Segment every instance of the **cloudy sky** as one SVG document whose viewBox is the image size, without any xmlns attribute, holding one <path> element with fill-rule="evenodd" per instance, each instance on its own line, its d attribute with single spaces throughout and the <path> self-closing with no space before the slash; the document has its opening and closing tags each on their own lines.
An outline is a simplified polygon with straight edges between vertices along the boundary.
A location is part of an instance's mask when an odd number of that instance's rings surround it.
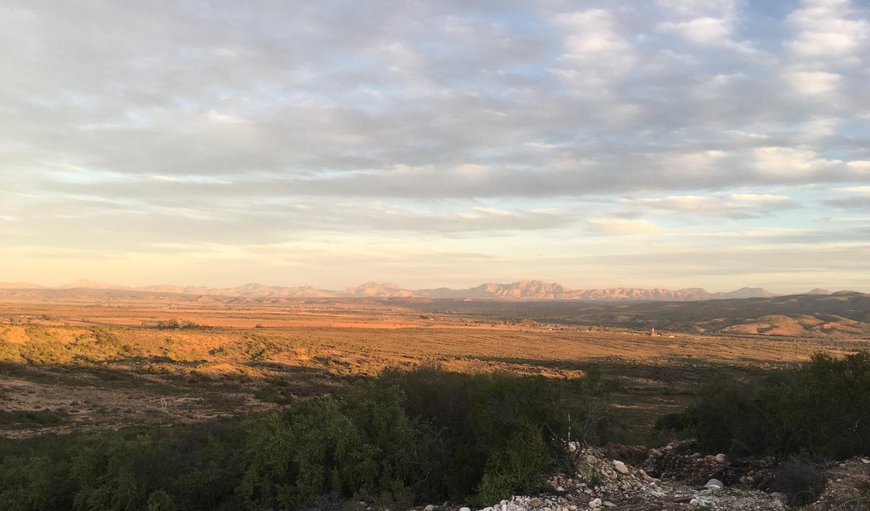
<svg viewBox="0 0 870 511">
<path fill-rule="evenodd" d="M 820 287 L 870 290 L 870 4 L 852 0 L 764 1 L 666 0 L 643 2 L 490 0 L 259 2 L 0 0 L 0 281 L 27 281 L 51 285 L 84 278 L 136 285 L 165 282 L 225 286 L 250 282 L 342 288 L 368 280 L 395 281 L 409 288 L 539 278 L 577 287 L 702 287 L 721 291 L 748 285 L 784 292 Z"/>
</svg>

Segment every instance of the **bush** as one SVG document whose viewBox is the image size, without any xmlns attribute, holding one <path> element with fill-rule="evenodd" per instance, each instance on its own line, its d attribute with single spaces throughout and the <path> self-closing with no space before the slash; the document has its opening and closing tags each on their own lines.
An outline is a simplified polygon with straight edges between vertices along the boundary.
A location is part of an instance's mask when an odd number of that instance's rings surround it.
<svg viewBox="0 0 870 511">
<path fill-rule="evenodd" d="M 757 384 L 735 381 L 716 381 L 701 392 L 699 401 L 680 417 L 673 416 L 660 420 L 659 427 L 681 426 L 695 434 L 702 448 L 711 451 L 729 451 L 733 456 L 772 455 L 783 458 L 798 454 L 812 460 L 839 459 L 870 452 L 870 352 L 859 352 L 839 358 L 824 354 L 815 354 L 810 361 L 795 368 L 779 371 Z"/>
<path fill-rule="evenodd" d="M 382 376 L 381 383 L 398 385 L 406 397 L 406 413 L 432 426 L 439 433 L 436 440 L 438 464 L 428 476 L 428 488 L 418 489 L 429 499 L 458 498 L 477 493 L 479 503 L 490 503 L 508 496 L 514 491 L 539 489 L 543 483 L 541 474 L 560 461 L 562 441 L 567 437 L 567 414 L 573 407 L 577 425 L 583 425 L 583 414 L 578 408 L 567 404 L 569 395 L 581 402 L 591 397 L 581 382 L 555 381 L 539 377 L 519 377 L 501 374 L 464 375 L 425 368 L 411 372 L 390 371 Z M 578 430 L 574 437 L 582 436 Z"/>
<path fill-rule="evenodd" d="M 339 501 L 367 499 L 379 507 L 406 508 L 414 503 L 469 498 L 489 504 L 520 490 L 535 490 L 543 485 L 543 476 L 562 460 L 568 397 L 577 407 L 578 424 L 584 424 L 581 404 L 595 389 L 583 383 L 501 375 L 462 375 L 426 369 L 412 372 L 389 371 L 373 381 L 361 381 L 347 394 L 299 403 L 281 411 L 240 420 L 159 428 L 131 428 L 119 431 L 101 431 L 64 437 L 47 436 L 24 440 L 1 440 L 0 450 L 0 508 L 14 510 L 89 509 L 210 510 L 235 509 L 333 509 Z"/>
</svg>

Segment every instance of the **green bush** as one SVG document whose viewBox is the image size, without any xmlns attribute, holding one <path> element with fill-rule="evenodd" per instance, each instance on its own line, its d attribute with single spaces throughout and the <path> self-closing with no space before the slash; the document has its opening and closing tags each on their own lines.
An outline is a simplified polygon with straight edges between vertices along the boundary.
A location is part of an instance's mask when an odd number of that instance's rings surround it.
<svg viewBox="0 0 870 511">
<path fill-rule="evenodd" d="M 814 460 L 839 459 L 870 452 L 870 352 L 859 352 L 839 358 L 824 354 L 815 354 L 810 361 L 797 367 L 777 372 L 759 383 L 720 380 L 710 384 L 701 393 L 700 400 L 681 417 L 673 416 L 660 420 L 659 428 L 681 426 L 695 434 L 702 448 L 711 451 L 729 451 L 733 456 L 772 455 L 785 458 L 791 455 L 800 455 Z"/>
<path fill-rule="evenodd" d="M 573 410 L 574 424 L 580 427 L 583 423 L 584 413 L 579 405 L 597 397 L 582 381 L 555 381 L 540 377 L 519 377 L 502 374 L 464 375 L 426 368 L 411 372 L 388 371 L 381 378 L 381 384 L 394 384 L 401 388 L 407 398 L 405 406 L 408 414 L 429 424 L 437 431 L 438 465 L 428 476 L 429 488 L 418 488 L 428 499 L 458 498 L 477 493 L 479 503 L 498 501 L 516 491 L 537 489 L 544 483 L 540 475 L 560 461 L 563 451 L 562 442 L 568 435 L 567 414 Z M 583 435 L 579 430 L 574 433 L 575 439 Z"/>
<path fill-rule="evenodd" d="M 294 509 L 335 508 L 340 501 L 367 499 L 379 507 L 406 508 L 415 503 L 471 498 L 481 503 L 491 503 L 518 491 L 539 489 L 544 475 L 560 461 L 563 437 L 567 435 L 567 402 L 582 403 L 592 388 L 583 383 L 500 375 L 462 375 L 427 369 L 413 372 L 390 371 L 373 380 L 360 380 L 347 394 L 305 401 L 278 412 L 230 421 L 159 428 L 133 428 L 60 437 L 50 435 L 26 440 L 0 440 L 0 508 L 14 510 L 104 510 L 145 509 L 151 510 Z M 583 425 L 581 409 L 574 414 Z"/>
</svg>

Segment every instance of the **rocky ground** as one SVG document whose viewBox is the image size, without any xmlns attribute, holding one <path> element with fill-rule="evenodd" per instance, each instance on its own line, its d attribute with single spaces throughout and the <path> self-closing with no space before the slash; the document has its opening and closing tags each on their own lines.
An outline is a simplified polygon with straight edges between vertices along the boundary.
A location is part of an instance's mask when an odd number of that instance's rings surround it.
<svg viewBox="0 0 870 511">
<path fill-rule="evenodd" d="M 588 448 L 574 442 L 568 446 L 571 455 L 571 469 L 550 479 L 553 492 L 536 496 L 516 496 L 481 511 L 605 511 L 609 509 L 631 511 L 767 511 L 797 509 L 812 511 L 870 511 L 870 459 L 858 458 L 834 464 L 819 473 L 825 490 L 819 495 L 808 497 L 813 502 L 802 507 L 794 506 L 794 496 L 771 491 L 777 488 L 777 465 L 772 458 L 747 461 L 731 461 L 724 454 L 704 455 L 692 451 L 691 443 L 675 443 L 661 449 L 648 449 L 619 446 L 602 449 Z M 436 506 L 428 506 L 425 511 L 436 511 Z M 471 511 L 468 507 L 459 511 Z"/>
</svg>

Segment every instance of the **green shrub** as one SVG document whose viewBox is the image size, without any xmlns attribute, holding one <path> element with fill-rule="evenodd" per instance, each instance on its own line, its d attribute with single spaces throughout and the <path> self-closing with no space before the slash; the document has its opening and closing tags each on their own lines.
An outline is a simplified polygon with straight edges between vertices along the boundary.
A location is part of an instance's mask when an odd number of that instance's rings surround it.
<svg viewBox="0 0 870 511">
<path fill-rule="evenodd" d="M 758 383 L 719 380 L 709 385 L 701 392 L 699 401 L 681 417 L 672 416 L 660 421 L 660 427 L 683 426 L 695 434 L 702 448 L 709 451 L 729 451 L 733 456 L 772 455 L 784 458 L 790 455 L 800 455 L 814 460 L 839 459 L 870 452 L 870 352 L 859 352 L 839 358 L 823 354 L 815 354 L 810 361 L 795 368 L 779 371 Z"/>
<path fill-rule="evenodd" d="M 334 509 L 338 502 L 365 499 L 378 507 L 409 508 L 413 503 L 472 498 L 480 503 L 491 503 L 518 491 L 538 489 L 563 454 L 562 442 L 567 433 L 567 401 L 581 404 L 589 387 L 582 383 L 499 375 L 462 375 L 428 369 L 411 372 L 389 372 L 371 381 L 360 380 L 349 392 L 332 397 L 308 400 L 278 412 L 237 420 L 163 428 L 143 427 L 59 437 L 51 435 L 24 440 L 0 440 L 0 508 L 13 510 L 92 509 L 204 510 L 241 509 Z"/>
</svg>

